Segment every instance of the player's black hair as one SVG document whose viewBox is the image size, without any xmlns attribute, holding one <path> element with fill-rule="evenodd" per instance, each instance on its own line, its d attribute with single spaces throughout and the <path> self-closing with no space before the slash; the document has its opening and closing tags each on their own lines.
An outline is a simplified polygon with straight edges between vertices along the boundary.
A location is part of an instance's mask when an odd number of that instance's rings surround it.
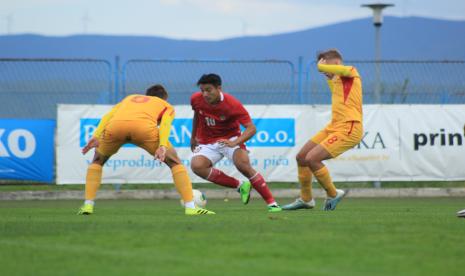
<svg viewBox="0 0 465 276">
<path fill-rule="evenodd" d="M 146 95 L 149 96 L 160 97 L 158 98 L 165 99 L 165 101 L 168 97 L 168 94 L 166 90 L 163 86 L 159 84 L 155 84 L 147 89 L 146 91 Z"/>
<path fill-rule="evenodd" d="M 202 84 L 211 84 L 216 87 L 220 86 L 222 85 L 222 81 L 220 76 L 216 74 L 212 73 L 208 74 L 206 74 L 202 75 L 200 79 L 198 80 L 197 85 L 198 86 Z"/>
<path fill-rule="evenodd" d="M 317 53 L 317 61 L 321 60 L 322 58 L 325 59 L 332 59 L 336 58 L 342 60 L 343 60 L 341 53 L 337 49 L 333 48 L 334 49 L 330 49 L 323 51 L 321 51 Z"/>
</svg>

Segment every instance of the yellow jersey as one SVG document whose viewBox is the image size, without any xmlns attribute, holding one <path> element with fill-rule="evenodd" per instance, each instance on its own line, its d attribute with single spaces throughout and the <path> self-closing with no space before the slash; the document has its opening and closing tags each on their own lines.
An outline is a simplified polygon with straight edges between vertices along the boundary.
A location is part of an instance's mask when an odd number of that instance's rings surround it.
<svg viewBox="0 0 465 276">
<path fill-rule="evenodd" d="M 134 94 L 126 97 L 118 104 L 114 107 L 115 111 L 111 119 L 111 120 L 116 121 L 126 120 L 139 121 L 146 121 L 149 123 L 153 123 L 158 124 L 165 113 L 174 115 L 174 108 L 166 101 L 160 98 L 151 96 L 139 95 Z"/>
<path fill-rule="evenodd" d="M 334 74 L 333 78 L 328 80 L 328 85 L 332 94 L 331 102 L 332 100 L 332 118 L 331 122 L 332 124 L 350 121 L 355 121 L 362 122 L 363 113 L 362 108 L 363 101 L 362 98 L 362 84 L 360 76 L 356 68 L 352 66 L 336 65 L 318 64 L 318 70 L 325 73 Z"/>
<path fill-rule="evenodd" d="M 148 127 L 157 126 L 159 125 L 160 139 L 160 146 L 168 146 L 168 140 L 171 128 L 171 124 L 174 118 L 175 114 L 174 108 L 166 101 L 157 97 L 133 94 L 126 97 L 119 103 L 112 108 L 101 120 L 93 136 L 99 138 L 105 127 L 110 121 L 142 121 L 146 122 Z"/>
</svg>

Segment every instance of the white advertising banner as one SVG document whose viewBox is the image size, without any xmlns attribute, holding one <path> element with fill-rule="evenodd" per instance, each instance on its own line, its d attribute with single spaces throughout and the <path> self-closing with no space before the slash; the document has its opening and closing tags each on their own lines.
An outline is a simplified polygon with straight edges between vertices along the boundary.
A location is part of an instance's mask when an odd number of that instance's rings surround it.
<svg viewBox="0 0 465 276">
<path fill-rule="evenodd" d="M 396 180 L 400 181 L 421 180 L 465 180 L 465 138 L 463 129 L 465 121 L 465 105 L 365 105 L 364 110 L 364 136 L 359 145 L 333 160 L 325 161 L 330 170 L 334 181 L 351 181 Z M 262 173 L 267 181 L 281 181 L 292 182 L 297 180 L 295 156 L 300 148 L 330 120 L 330 106 L 286 105 L 254 105 L 246 106 L 257 127 L 257 134 L 247 143 L 253 167 Z M 81 154 L 81 149 L 88 141 L 102 116 L 110 110 L 111 106 L 101 105 L 58 105 L 57 132 L 57 184 L 77 184 L 85 182 L 86 170 L 94 154 L 90 152 L 85 156 Z M 104 165 L 103 183 L 172 183 L 170 170 L 143 150 L 131 145 L 125 145 Z M 173 123 L 170 140 L 184 163 L 189 169 L 191 154 L 189 145 L 193 112 L 189 106 L 176 106 L 176 118 Z M 245 179 L 237 171 L 229 160 L 222 159 L 216 166 L 239 179 Z M 194 175 L 189 171 L 194 182 L 206 182 Z"/>
</svg>

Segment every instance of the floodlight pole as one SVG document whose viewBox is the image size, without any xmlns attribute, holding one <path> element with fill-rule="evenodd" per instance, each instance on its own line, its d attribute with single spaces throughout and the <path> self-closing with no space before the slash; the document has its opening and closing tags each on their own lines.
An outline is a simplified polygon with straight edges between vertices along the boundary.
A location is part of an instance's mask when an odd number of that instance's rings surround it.
<svg viewBox="0 0 465 276">
<path fill-rule="evenodd" d="M 380 32 L 383 20 L 382 11 L 385 8 L 394 6 L 394 4 L 389 4 L 378 3 L 374 4 L 365 4 L 360 7 L 366 7 L 372 9 L 373 13 L 373 23 L 375 27 L 375 72 L 376 70 L 375 79 L 374 102 L 380 105 L 381 101 L 381 71 L 380 67 L 381 55 L 381 41 Z"/>
<path fill-rule="evenodd" d="M 381 104 L 381 70 L 380 66 L 381 56 L 381 41 L 380 32 L 383 20 L 382 14 L 382 10 L 388 7 L 392 7 L 395 5 L 391 4 L 376 3 L 374 4 L 365 4 L 360 6 L 370 8 L 373 12 L 373 22 L 375 29 L 375 82 L 374 99 L 374 103 Z M 379 180 L 373 182 L 374 188 L 381 188 L 381 181 Z"/>
</svg>

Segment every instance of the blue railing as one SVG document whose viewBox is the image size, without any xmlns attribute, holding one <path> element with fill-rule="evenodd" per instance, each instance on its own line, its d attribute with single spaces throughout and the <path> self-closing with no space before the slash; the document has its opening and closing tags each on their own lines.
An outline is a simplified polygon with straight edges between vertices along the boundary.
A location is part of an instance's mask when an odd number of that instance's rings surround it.
<svg viewBox="0 0 465 276">
<path fill-rule="evenodd" d="M 149 86 L 155 83 L 162 83 L 169 91 L 171 104 L 189 104 L 190 95 L 197 90 L 196 83 L 201 74 L 214 72 L 223 76 L 223 90 L 231 93 L 246 104 L 330 104 L 330 97 L 325 78 L 318 72 L 314 61 L 306 62 L 299 57 L 296 67 L 292 61 L 280 60 L 130 60 L 121 65 L 118 57 L 113 62 L 96 59 L 0 59 L 0 118 L 27 118 L 54 119 L 56 115 L 56 105 L 60 103 L 77 104 L 113 104 L 129 94 L 143 92 Z M 375 88 L 378 84 L 381 104 L 465 104 L 465 61 L 384 61 L 377 63 L 373 61 L 348 61 L 345 63 L 356 66 L 362 77 L 365 104 L 375 103 Z M 377 85 L 376 72 L 379 72 L 380 81 Z"/>
</svg>

